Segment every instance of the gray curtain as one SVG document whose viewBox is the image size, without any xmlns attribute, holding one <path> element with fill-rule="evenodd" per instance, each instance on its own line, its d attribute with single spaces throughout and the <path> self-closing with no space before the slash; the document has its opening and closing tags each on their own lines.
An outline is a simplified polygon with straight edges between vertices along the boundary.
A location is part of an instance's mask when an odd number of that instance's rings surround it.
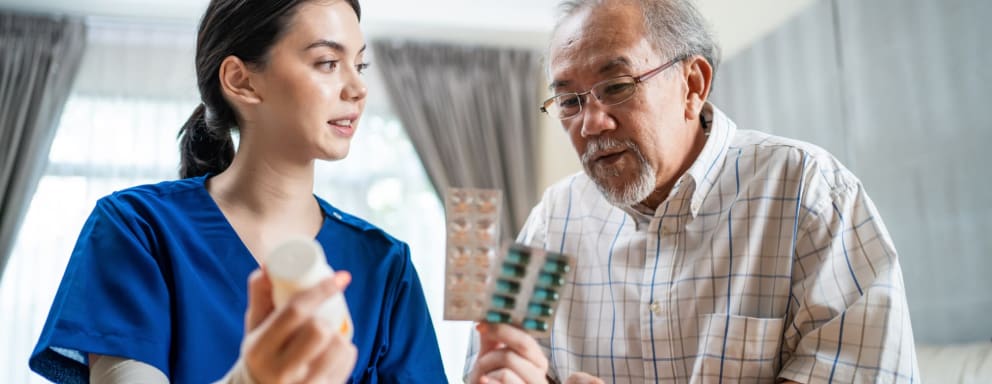
<svg viewBox="0 0 992 384">
<path fill-rule="evenodd" d="M 85 27 L 81 20 L 62 17 L 51 17 L 0 12 L 0 279 L 11 254 L 19 227 L 47 163 L 48 155 L 62 108 L 69 94 L 72 82 L 78 70 L 85 44 Z"/>
<path fill-rule="evenodd" d="M 721 67 L 713 98 L 742 128 L 763 130 L 812 142 L 830 150 L 860 177 L 883 217 L 900 256 L 916 342 L 923 343 L 987 341 L 992 337 L 992 278 L 992 210 L 988 147 L 992 139 L 992 122 L 986 114 L 992 99 L 992 22 L 992 0 L 821 0 L 796 18 Z"/>
<path fill-rule="evenodd" d="M 381 71 L 389 98 L 413 143 L 437 192 L 443 195 L 447 187 L 499 188 L 504 194 L 503 235 L 511 237 L 516 235 L 536 201 L 536 158 L 540 77 L 540 62 L 535 51 L 455 46 L 442 44 L 375 41 L 373 45 L 376 66 Z"/>
</svg>

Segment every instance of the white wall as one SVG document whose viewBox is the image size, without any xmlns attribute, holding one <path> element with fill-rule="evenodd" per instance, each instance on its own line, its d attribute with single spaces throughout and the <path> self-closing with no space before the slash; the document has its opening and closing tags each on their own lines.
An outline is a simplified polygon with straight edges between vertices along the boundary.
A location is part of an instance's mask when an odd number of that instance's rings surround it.
<svg viewBox="0 0 992 384">
<path fill-rule="evenodd" d="M 731 58 L 786 22 L 815 2 L 815 0 L 755 0 L 737 1 L 715 0 L 697 0 L 699 8 L 712 27 L 724 51 L 725 60 Z"/>
<path fill-rule="evenodd" d="M 987 0 L 822 0 L 795 19 L 726 64 L 714 98 L 741 128 L 765 131 L 815 143 L 829 150 L 859 177 L 878 208 L 898 251 L 917 343 L 986 342 L 992 337 L 992 281 L 987 277 L 992 268 L 992 206 L 988 202 L 990 194 L 988 143 L 992 142 L 992 121 L 984 114 L 992 100 L 990 47 L 992 3 Z"/>
<path fill-rule="evenodd" d="M 419 1 L 397 0 L 366 0 L 361 2 L 363 9 L 363 25 L 371 36 L 394 36 L 514 45 L 542 48 L 554 21 L 558 0 L 425 0 Z M 814 0 L 697 0 L 700 9 L 713 24 L 727 55 L 731 56 L 744 47 L 775 28 L 798 11 L 808 6 Z M 160 20 L 165 19 L 192 24 L 197 22 L 209 0 L 0 0 L 0 8 L 89 15 Z"/>
</svg>

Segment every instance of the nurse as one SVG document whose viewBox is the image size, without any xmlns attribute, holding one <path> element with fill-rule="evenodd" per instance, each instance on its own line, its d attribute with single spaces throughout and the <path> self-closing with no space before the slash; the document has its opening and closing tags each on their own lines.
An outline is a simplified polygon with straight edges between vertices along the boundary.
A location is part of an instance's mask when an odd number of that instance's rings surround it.
<svg viewBox="0 0 992 384">
<path fill-rule="evenodd" d="M 446 381 L 432 324 L 407 245 L 374 226 L 344 212 L 313 195 L 315 161 L 345 158 L 365 104 L 366 88 L 361 76 L 366 67 L 366 45 L 359 27 L 360 8 L 357 0 L 212 0 L 199 27 L 195 65 L 202 102 L 181 130 L 181 180 L 130 188 L 102 198 L 83 227 L 29 365 L 34 371 L 55 382 L 158 382 L 201 383 L 221 380 L 234 383 L 365 382 L 437 383 Z M 287 306 L 273 309 L 271 284 L 259 266 L 267 252 L 281 241 L 302 235 L 315 238 L 323 247 L 331 266 L 340 272 L 311 289 L 296 294 Z M 346 340 L 314 315 L 319 303 L 342 290 L 354 318 L 354 339 Z M 239 145 L 235 148 L 230 131 L 238 130 Z"/>
</svg>

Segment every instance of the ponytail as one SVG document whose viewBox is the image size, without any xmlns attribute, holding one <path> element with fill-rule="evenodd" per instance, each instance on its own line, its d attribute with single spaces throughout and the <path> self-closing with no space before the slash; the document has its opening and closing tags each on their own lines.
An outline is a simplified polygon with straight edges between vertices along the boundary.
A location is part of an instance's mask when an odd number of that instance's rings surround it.
<svg viewBox="0 0 992 384">
<path fill-rule="evenodd" d="M 207 113 L 206 107 L 201 103 L 194 111 L 179 132 L 181 160 L 179 174 L 180 178 L 186 178 L 202 176 L 209 173 L 215 175 L 224 171 L 231 163 L 235 153 L 233 140 L 231 136 L 230 127 L 219 127 L 213 120 L 208 124 Z"/>
</svg>

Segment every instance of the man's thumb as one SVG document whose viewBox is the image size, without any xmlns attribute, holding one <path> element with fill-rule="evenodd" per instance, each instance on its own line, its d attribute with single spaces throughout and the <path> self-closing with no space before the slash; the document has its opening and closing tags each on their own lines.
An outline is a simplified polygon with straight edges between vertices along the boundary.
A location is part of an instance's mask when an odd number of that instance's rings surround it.
<svg viewBox="0 0 992 384">
<path fill-rule="evenodd" d="M 577 372 L 568 377 L 564 384 L 605 384 L 603 380 L 600 379 L 586 373 L 581 372 Z"/>
</svg>

